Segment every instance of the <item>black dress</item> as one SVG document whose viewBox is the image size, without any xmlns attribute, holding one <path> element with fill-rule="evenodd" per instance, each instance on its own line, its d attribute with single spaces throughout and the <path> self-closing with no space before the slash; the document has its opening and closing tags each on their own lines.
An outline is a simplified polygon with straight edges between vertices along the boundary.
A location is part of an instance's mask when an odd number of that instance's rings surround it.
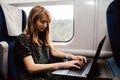
<svg viewBox="0 0 120 80">
<path fill-rule="evenodd" d="M 51 73 L 51 71 L 38 73 L 30 74 L 28 73 L 23 62 L 23 58 L 30 55 L 32 56 L 35 63 L 38 64 L 44 64 L 48 63 L 50 59 L 50 55 L 48 54 L 50 54 L 49 47 L 47 46 L 41 46 L 39 47 L 33 44 L 31 40 L 27 38 L 24 34 L 22 34 L 18 36 L 16 40 L 15 51 L 15 55 L 16 63 L 18 71 L 19 79 L 22 80 L 63 80 L 61 77 L 57 76 L 53 76 Z"/>
</svg>

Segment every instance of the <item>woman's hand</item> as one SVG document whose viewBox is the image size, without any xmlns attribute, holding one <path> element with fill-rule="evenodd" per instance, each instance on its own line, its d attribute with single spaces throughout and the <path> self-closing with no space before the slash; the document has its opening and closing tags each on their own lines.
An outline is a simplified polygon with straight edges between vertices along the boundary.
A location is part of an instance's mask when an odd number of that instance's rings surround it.
<svg viewBox="0 0 120 80">
<path fill-rule="evenodd" d="M 71 59 L 75 60 L 79 60 L 83 63 L 86 63 L 87 62 L 87 58 L 84 56 L 82 56 L 70 55 L 71 57 Z"/>
<path fill-rule="evenodd" d="M 84 63 L 79 60 L 70 60 L 72 61 L 67 61 L 60 64 L 62 64 L 61 68 L 74 68 L 81 69 L 84 64 Z"/>
<path fill-rule="evenodd" d="M 68 59 L 75 60 L 79 60 L 83 63 L 86 63 L 87 62 L 87 58 L 84 56 L 78 56 L 70 54 L 66 54 L 66 58 Z"/>
</svg>

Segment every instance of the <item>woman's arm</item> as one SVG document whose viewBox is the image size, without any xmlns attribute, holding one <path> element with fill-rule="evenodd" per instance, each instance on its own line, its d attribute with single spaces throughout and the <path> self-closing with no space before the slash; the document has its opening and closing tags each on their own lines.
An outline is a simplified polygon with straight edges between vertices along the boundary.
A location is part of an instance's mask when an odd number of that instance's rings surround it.
<svg viewBox="0 0 120 80">
<path fill-rule="evenodd" d="M 52 55 L 56 57 L 63 58 L 71 59 L 75 60 L 79 60 L 86 63 L 87 62 L 87 58 L 84 56 L 77 56 L 67 53 L 65 53 L 56 49 L 52 46 L 50 47 L 51 53 Z"/>
<path fill-rule="evenodd" d="M 56 49 L 52 46 L 50 46 L 50 49 L 52 56 L 62 58 L 64 58 L 62 59 L 66 58 L 66 53 L 60 51 Z"/>
<path fill-rule="evenodd" d="M 49 64 L 38 64 L 34 63 L 34 61 L 31 55 L 30 55 L 24 58 L 23 59 L 24 65 L 25 63 L 26 69 L 27 69 L 29 73 L 43 72 L 44 72 L 52 70 L 55 70 L 61 68 L 69 68 L 74 67 L 79 69 L 81 68 L 79 67 L 84 65 L 81 61 L 77 60 L 74 60 L 66 62 L 53 63 Z M 78 65 L 76 65 L 77 63 Z M 79 64 L 80 66 L 78 66 Z"/>
<path fill-rule="evenodd" d="M 54 64 L 35 64 L 33 59 L 31 55 L 28 56 L 24 58 L 23 59 L 24 65 L 25 63 L 26 68 L 30 74 L 31 73 L 40 72 L 45 71 L 59 69 L 60 68 L 60 64 L 56 63 Z"/>
</svg>

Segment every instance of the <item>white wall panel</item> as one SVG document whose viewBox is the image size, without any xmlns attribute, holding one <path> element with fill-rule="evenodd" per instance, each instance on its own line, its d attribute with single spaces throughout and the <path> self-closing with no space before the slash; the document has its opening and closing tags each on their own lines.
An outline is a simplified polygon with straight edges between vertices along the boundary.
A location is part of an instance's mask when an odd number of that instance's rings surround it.
<svg viewBox="0 0 120 80">
<path fill-rule="evenodd" d="M 106 17 L 106 12 L 109 5 L 113 0 L 98 0 L 97 4 L 98 2 L 98 7 L 97 11 L 98 9 L 97 15 L 98 19 L 97 23 L 98 23 L 96 27 L 97 29 L 97 41 L 96 46 L 105 34 L 107 35 L 107 38 L 105 44 L 103 48 L 103 50 L 107 51 L 111 51 L 111 49 L 108 35 L 107 27 L 107 23 L 106 20 L 107 22 Z"/>
<path fill-rule="evenodd" d="M 95 3 L 94 0 L 76 0 L 75 5 L 75 37 L 73 42 L 75 43 L 71 44 L 76 46 L 76 48 L 86 50 L 93 50 L 93 45 L 94 33 L 93 29 L 94 31 L 94 21 L 95 15 L 94 17 L 95 13 Z M 93 2 L 94 4 L 89 4 L 89 2 Z M 77 47 L 78 46 L 80 47 Z"/>
</svg>

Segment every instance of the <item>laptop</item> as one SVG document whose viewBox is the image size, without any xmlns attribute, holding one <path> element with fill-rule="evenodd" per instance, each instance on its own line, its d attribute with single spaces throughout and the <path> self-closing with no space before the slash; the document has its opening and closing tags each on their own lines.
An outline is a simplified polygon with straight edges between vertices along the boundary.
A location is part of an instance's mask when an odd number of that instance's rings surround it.
<svg viewBox="0 0 120 80">
<path fill-rule="evenodd" d="M 82 69 L 71 69 L 73 68 L 67 69 L 59 69 L 52 72 L 53 75 L 66 76 L 71 76 L 75 77 L 86 78 L 92 73 L 92 69 L 96 67 L 94 67 L 97 63 L 97 61 L 101 52 L 102 47 L 104 43 L 106 36 L 106 34 L 102 40 L 101 40 L 99 44 L 95 55 L 94 58 L 90 58 L 90 60 L 88 57 L 88 60 L 86 64 L 84 65 Z"/>
</svg>

